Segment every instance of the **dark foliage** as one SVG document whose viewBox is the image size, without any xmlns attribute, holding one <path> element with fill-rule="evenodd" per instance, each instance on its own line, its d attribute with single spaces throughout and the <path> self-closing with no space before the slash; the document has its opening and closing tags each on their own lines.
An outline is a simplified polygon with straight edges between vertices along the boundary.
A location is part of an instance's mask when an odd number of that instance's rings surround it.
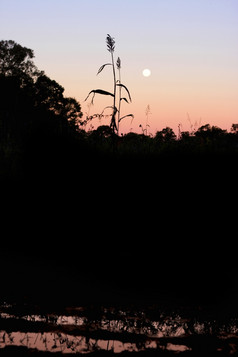
<svg viewBox="0 0 238 357">
<path fill-rule="evenodd" d="M 82 114 L 80 105 L 74 98 L 67 98 L 63 96 L 64 89 L 55 81 L 47 77 L 43 72 L 38 70 L 33 63 L 33 51 L 23 47 L 17 44 L 13 41 L 0 41 L 0 48 L 1 53 L 0 72 L 0 126 L 1 130 L 0 135 L 1 170 L 0 177 L 5 178 L 18 178 L 25 174 L 27 160 L 30 154 L 30 160 L 37 161 L 37 155 L 46 154 L 46 146 L 54 147 L 67 141 L 73 141 L 75 136 L 80 132 L 80 127 Z"/>
<path fill-rule="evenodd" d="M 1 215 L 1 248 L 23 253 L 29 257 L 42 257 L 48 261 L 60 262 L 63 266 L 70 265 L 75 273 L 84 272 L 98 280 L 135 292 L 137 297 L 150 298 L 155 293 L 168 291 L 171 296 L 214 301 L 218 297 L 225 297 L 237 289 L 236 274 L 237 270 L 234 237 L 236 176 L 238 141 L 237 132 L 229 133 L 219 128 L 205 125 L 192 134 L 182 133 L 178 140 L 171 128 L 166 128 L 150 137 L 143 134 L 129 133 L 120 137 L 108 126 L 102 126 L 91 132 L 84 131 L 80 104 L 75 99 L 63 97 L 63 87 L 38 70 L 32 62 L 33 52 L 10 41 L 1 41 L 0 84 L 0 156 L 1 204 L 4 209 Z M 31 281 L 34 281 L 34 272 L 30 272 Z"/>
</svg>

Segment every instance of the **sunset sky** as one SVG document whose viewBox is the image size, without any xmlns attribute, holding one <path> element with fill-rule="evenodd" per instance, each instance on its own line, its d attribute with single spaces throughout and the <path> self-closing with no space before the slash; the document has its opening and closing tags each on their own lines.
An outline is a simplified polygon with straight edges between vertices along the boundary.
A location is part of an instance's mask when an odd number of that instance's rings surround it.
<svg viewBox="0 0 238 357">
<path fill-rule="evenodd" d="M 133 113 L 135 117 L 133 121 L 129 118 L 125 119 L 121 126 L 121 133 L 130 131 L 141 132 L 140 123 L 144 128 L 146 124 L 145 108 L 150 104 L 149 130 L 152 134 L 167 126 L 172 127 L 177 135 L 179 123 L 183 131 L 209 123 L 230 131 L 232 123 L 238 123 L 238 0 L 67 0 L 0 0 L 0 26 L 1 40 L 13 40 L 23 46 L 33 49 L 35 56 L 35 64 L 51 78 L 55 80 L 65 88 L 65 95 L 74 97 L 81 103 L 84 114 L 90 110 L 90 114 L 99 113 L 106 105 L 112 105 L 111 98 L 96 95 L 94 107 L 88 108 L 89 101 L 83 102 L 91 89 L 113 90 L 112 72 L 110 67 L 106 67 L 102 73 L 96 75 L 100 66 L 110 61 L 110 54 L 107 50 L 105 40 L 108 33 L 116 39 L 115 57 L 120 57 L 122 62 L 122 83 L 126 85 L 130 91 L 132 98 L 132 104 L 123 103 L 122 115 Z M 146 68 L 151 69 L 151 76 L 145 78 L 141 72 Z M 109 120 L 104 119 L 100 124 L 109 124 Z M 95 120 L 92 124 L 96 127 L 99 123 Z"/>
</svg>

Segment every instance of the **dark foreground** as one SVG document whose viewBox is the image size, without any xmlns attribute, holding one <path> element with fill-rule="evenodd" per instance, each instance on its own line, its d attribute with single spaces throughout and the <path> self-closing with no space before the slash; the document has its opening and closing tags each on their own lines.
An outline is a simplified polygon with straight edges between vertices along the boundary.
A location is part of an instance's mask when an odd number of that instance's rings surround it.
<svg viewBox="0 0 238 357">
<path fill-rule="evenodd" d="M 236 162 L 224 160 L 224 157 L 194 161 L 189 158 L 181 160 L 174 156 L 155 163 L 149 160 L 120 162 L 96 161 L 74 170 L 38 170 L 21 180 L 10 180 L 2 184 L 1 241 L 0 263 L 1 285 L 0 354 L 4 356 L 52 355 L 73 353 L 95 355 L 151 355 L 224 356 L 237 354 L 237 334 L 238 302 L 236 223 Z M 57 324 L 54 316 L 72 316 L 69 324 Z"/>
<path fill-rule="evenodd" d="M 112 356 L 116 355 L 127 356 L 173 356 L 178 354 L 188 356 L 231 356 L 238 354 L 238 312 L 237 305 L 238 295 L 235 286 L 235 275 L 229 275 L 226 280 L 222 274 L 218 278 L 214 271 L 213 281 L 205 276 L 205 272 L 195 270 L 190 277 L 191 269 L 178 271 L 167 269 L 162 275 L 155 254 L 151 253 L 150 259 L 144 259 L 141 268 L 137 267 L 138 254 L 135 259 L 127 254 L 114 254 L 113 259 L 106 255 L 94 259 L 97 269 L 88 266 L 85 257 L 81 260 L 74 255 L 69 259 L 63 255 L 55 257 L 9 251 L 1 254 L 0 355 L 5 356 L 51 356 L 81 354 L 92 356 Z M 120 264 L 125 265 L 124 269 L 116 269 Z M 211 270 L 206 269 L 207 274 L 211 274 Z"/>
<path fill-rule="evenodd" d="M 238 355 L 238 319 L 221 313 L 215 316 L 213 312 L 197 306 L 172 309 L 159 304 L 139 306 L 134 304 L 128 305 L 92 305 L 62 308 L 44 307 L 38 305 L 14 304 L 2 303 L 0 313 L 0 353 L 4 356 L 9 356 L 15 354 L 22 356 L 47 356 L 70 355 L 74 354 L 81 355 L 86 353 L 90 356 L 112 356 L 116 355 L 127 356 L 155 356 L 159 355 L 164 356 L 184 355 L 189 356 L 223 356 Z"/>
</svg>

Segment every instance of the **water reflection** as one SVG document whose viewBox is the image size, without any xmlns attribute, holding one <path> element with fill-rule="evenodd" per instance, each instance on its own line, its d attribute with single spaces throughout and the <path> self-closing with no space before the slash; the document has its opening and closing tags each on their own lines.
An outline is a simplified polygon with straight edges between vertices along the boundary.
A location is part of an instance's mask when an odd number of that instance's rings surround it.
<svg viewBox="0 0 238 357">
<path fill-rule="evenodd" d="M 143 311 L 132 310 L 128 311 L 114 308 L 86 309 L 81 308 L 67 309 L 61 313 L 44 312 L 38 313 L 33 312 L 29 313 L 24 309 L 4 304 L 0 307 L 0 349 L 9 346 L 20 346 L 30 349 L 36 349 L 40 351 L 47 351 L 65 353 L 91 353 L 102 350 L 118 353 L 125 351 L 132 352 L 139 352 L 151 349 L 162 351 L 179 352 L 196 351 L 198 344 L 204 343 L 205 339 L 212 337 L 214 351 L 219 352 L 225 349 L 231 353 L 237 350 L 238 320 L 234 319 L 224 322 L 213 320 L 201 320 L 188 318 L 175 313 L 169 315 L 163 312 L 155 312 L 156 319 L 149 314 Z"/>
<path fill-rule="evenodd" d="M 51 351 L 65 353 L 75 352 L 80 353 L 85 353 L 94 352 L 100 350 L 104 350 L 111 351 L 115 353 L 120 353 L 125 351 L 136 352 L 148 349 L 157 349 L 159 348 L 177 352 L 192 350 L 188 346 L 169 343 L 165 346 L 158 344 L 158 341 L 145 341 L 142 349 L 142 344 L 132 343 L 128 342 L 124 343 L 118 340 L 99 340 L 88 338 L 84 336 L 74 336 L 58 332 L 43 332 L 39 333 L 25 332 L 12 332 L 8 333 L 5 331 L 0 331 L 0 348 L 3 348 L 7 346 L 24 346 L 30 349 L 36 349 L 40 351 Z"/>
</svg>

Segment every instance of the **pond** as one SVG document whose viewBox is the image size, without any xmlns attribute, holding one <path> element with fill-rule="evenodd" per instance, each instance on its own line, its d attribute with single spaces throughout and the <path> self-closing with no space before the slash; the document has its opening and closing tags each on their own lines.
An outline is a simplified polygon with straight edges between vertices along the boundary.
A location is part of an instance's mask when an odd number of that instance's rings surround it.
<svg viewBox="0 0 238 357">
<path fill-rule="evenodd" d="M 139 354 L 154 353 L 176 355 L 197 355 L 198 351 L 202 355 L 209 353 L 220 356 L 238 354 L 238 319 L 228 317 L 216 319 L 212 318 L 208 319 L 205 315 L 195 316 L 183 311 L 165 311 L 156 306 L 151 306 L 144 309 L 139 309 L 134 306 L 127 307 L 123 306 L 90 306 L 68 307 L 58 310 L 41 308 L 37 306 L 10 304 L 3 302 L 0 307 L 0 353 L 6 352 L 10 348 L 14 347 L 19 349 L 23 349 L 27 352 L 37 354 L 39 351 L 52 354 L 56 352 L 63 355 L 70 354 L 116 354 Z"/>
</svg>

